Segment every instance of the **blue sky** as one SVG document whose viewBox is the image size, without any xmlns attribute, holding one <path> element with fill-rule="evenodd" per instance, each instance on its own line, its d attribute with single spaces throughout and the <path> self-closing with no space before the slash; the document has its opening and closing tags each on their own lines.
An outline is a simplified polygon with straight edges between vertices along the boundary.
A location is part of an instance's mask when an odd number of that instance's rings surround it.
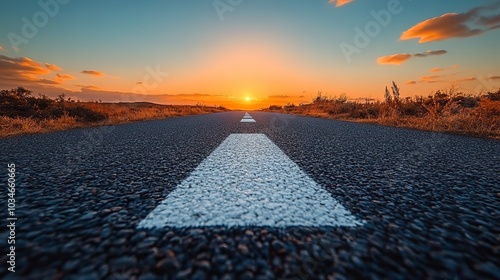
<svg viewBox="0 0 500 280">
<path fill-rule="evenodd" d="M 379 1 L 357 0 L 338 7 L 327 0 L 301 1 L 296 0 L 284 1 L 242 0 L 238 6 L 227 0 L 213 1 L 62 1 L 51 0 L 40 2 L 58 6 L 58 11 L 39 27 L 32 38 L 14 48 L 12 44 L 12 34 L 23 36 L 23 17 L 33 24 L 43 19 L 44 8 L 36 1 L 8 1 L 2 1 L 0 44 L 5 65 L 22 64 L 20 58 L 28 58 L 42 66 L 46 63 L 57 65 L 59 70 L 39 71 L 25 79 L 5 70 L 3 88 L 19 83 L 45 93 L 65 91 L 80 98 L 100 96 L 111 99 L 112 93 L 146 93 L 152 95 L 168 95 L 161 103 L 198 102 L 203 94 L 207 103 L 218 102 L 233 105 L 250 96 L 255 106 L 268 102 L 305 102 L 319 91 L 332 95 L 344 93 L 354 98 L 363 97 L 382 98 L 384 87 L 394 80 L 402 86 L 404 95 L 428 94 L 435 90 L 448 88 L 453 84 L 465 91 L 490 90 L 477 80 L 479 76 L 487 80 L 490 87 L 498 87 L 498 49 L 500 38 L 495 21 L 500 13 L 499 1 L 420 1 L 400 0 Z M 456 29 L 449 28 L 442 33 L 458 30 L 463 23 L 471 30 L 479 28 L 483 31 L 474 36 L 464 36 L 466 30 L 460 30 L 452 37 L 424 43 L 416 39 L 401 40 L 402 33 L 434 17 L 433 28 L 438 29 L 450 12 L 449 22 L 456 24 Z M 347 59 L 340 47 L 342 43 L 354 46 L 355 28 L 365 31 L 366 26 L 376 21 L 372 14 L 388 10 L 388 5 L 396 5 L 401 12 L 392 15 L 386 27 L 382 25 L 374 37 L 369 37 L 369 43 Z M 414 55 L 428 51 L 446 50 L 445 54 L 414 57 L 397 63 L 378 63 L 379 58 L 398 54 Z M 149 73 L 147 67 L 170 73 L 141 90 L 136 89 Z M 478 7 L 487 7 L 465 21 L 460 21 L 462 15 Z M 479 19 L 489 17 L 494 24 L 478 26 Z M 83 70 L 92 70 L 103 75 L 84 74 Z M 218 12 L 215 6 L 229 8 L 224 13 Z M 432 68 L 443 68 L 442 72 L 430 72 Z M 420 36 L 422 31 L 415 31 L 415 36 Z"/>
</svg>

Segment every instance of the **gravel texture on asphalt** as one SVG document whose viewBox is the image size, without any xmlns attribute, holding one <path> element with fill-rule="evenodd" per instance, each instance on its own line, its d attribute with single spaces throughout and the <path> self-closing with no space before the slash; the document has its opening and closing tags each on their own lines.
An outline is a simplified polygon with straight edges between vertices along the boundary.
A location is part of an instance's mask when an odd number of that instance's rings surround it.
<svg viewBox="0 0 500 280">
<path fill-rule="evenodd" d="M 229 112 L 187 117 L 2 139 L 0 162 L 5 165 L 3 179 L 7 178 L 6 163 L 16 163 L 16 273 L 7 273 L 5 249 L 0 257 L 3 268 L 0 277 L 7 279 L 260 279 L 386 279 L 500 279 L 500 141 L 329 120 L 261 112 L 249 112 L 257 123 L 240 123 L 244 112 Z M 137 229 L 138 224 L 152 211 L 210 154 L 232 133 L 263 133 L 309 176 L 358 219 L 366 222 L 362 226 L 352 227 L 297 226 L 285 227 L 254 226 L 230 227 L 221 226 L 180 228 Z M 0 232 L 1 247 L 6 249 L 7 229 L 2 225 Z M 7 203 L 3 203 L 1 218 L 5 222 Z M 8 191 L 3 187 L 1 193 L 5 199 Z"/>
</svg>

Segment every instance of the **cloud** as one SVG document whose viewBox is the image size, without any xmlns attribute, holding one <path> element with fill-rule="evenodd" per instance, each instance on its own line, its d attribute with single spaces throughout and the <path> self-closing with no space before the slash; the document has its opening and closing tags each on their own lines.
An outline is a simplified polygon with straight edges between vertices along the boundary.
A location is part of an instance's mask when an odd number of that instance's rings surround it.
<svg viewBox="0 0 500 280">
<path fill-rule="evenodd" d="M 457 83 L 466 82 L 475 81 L 478 79 L 474 77 L 467 77 L 469 78 L 464 78 L 451 81 L 451 83 Z"/>
<path fill-rule="evenodd" d="M 329 3 L 334 4 L 335 2 L 335 7 L 340 7 L 349 3 L 353 2 L 355 0 L 329 0 Z"/>
<path fill-rule="evenodd" d="M 189 104 L 193 105 L 199 103 L 200 101 L 206 103 L 207 105 L 216 102 L 213 104 L 219 104 L 227 98 L 221 95 L 215 95 L 195 93 L 191 94 L 171 94 L 149 95 L 145 95 L 127 92 L 111 91 L 103 90 L 93 86 L 86 85 L 82 85 L 81 92 L 73 92 L 72 95 L 83 101 L 100 100 L 104 102 L 149 102 L 161 104 Z"/>
<path fill-rule="evenodd" d="M 56 74 L 55 78 L 54 76 L 54 81 L 61 83 L 62 83 L 66 80 L 72 80 L 76 78 L 68 74 Z"/>
<path fill-rule="evenodd" d="M 480 17 L 478 21 L 482 24 L 486 26 L 489 26 L 490 30 L 498 28 L 500 24 L 500 15 L 495 15 L 493 16 L 484 16 Z"/>
<path fill-rule="evenodd" d="M 61 71 L 62 69 L 56 65 L 54 64 L 45 63 L 45 67 L 50 70 L 55 71 Z"/>
<path fill-rule="evenodd" d="M 15 82 L 30 82 L 43 81 L 38 75 L 47 75 L 52 71 L 45 68 L 40 63 L 33 60 L 27 57 L 12 58 L 4 55 L 0 55 L 0 80 Z"/>
<path fill-rule="evenodd" d="M 438 83 L 445 82 L 439 78 L 442 78 L 446 76 L 444 75 L 432 75 L 428 76 L 423 76 L 419 78 L 419 82 L 422 83 Z"/>
<path fill-rule="evenodd" d="M 144 83 L 140 82 L 136 82 L 137 85 L 142 85 Z"/>
<path fill-rule="evenodd" d="M 53 79 L 53 80 L 42 78 L 37 81 L 37 83 L 49 85 L 59 85 L 63 82 L 60 81 L 56 78 Z"/>
<path fill-rule="evenodd" d="M 416 57 L 425 57 L 438 55 L 442 55 L 447 53 L 447 51 L 445 50 L 434 50 L 436 51 L 427 50 L 427 51 L 423 53 L 418 53 L 413 55 Z"/>
<path fill-rule="evenodd" d="M 413 57 L 419 57 L 419 58 L 438 55 L 442 55 L 447 53 L 447 51 L 445 50 L 437 50 L 433 51 L 429 50 L 428 51 L 421 53 L 412 54 L 404 53 L 389 55 L 380 57 L 377 59 L 377 63 L 383 65 L 399 65 L 404 63 Z"/>
<path fill-rule="evenodd" d="M 0 51 L 6 51 L 6 50 L 1 44 L 0 47 Z"/>
<path fill-rule="evenodd" d="M 447 78 L 455 75 L 457 73 L 450 73 L 452 74 L 434 75 L 424 76 L 420 77 L 418 81 L 411 80 L 405 83 L 406 84 L 411 85 L 419 83 L 445 83 L 456 84 L 460 83 L 480 81 L 483 77 L 473 77 L 473 76 L 455 79 L 454 80 L 446 79 Z M 496 80 L 500 80 L 500 76 L 490 76 L 485 79 L 493 81 Z M 449 69 L 461 67 L 458 65 L 454 65 L 446 68 L 441 68 L 445 70 Z"/>
<path fill-rule="evenodd" d="M 402 53 L 400 54 L 396 54 L 385 56 L 380 57 L 377 59 L 377 63 L 380 64 L 386 64 L 399 65 L 405 62 L 411 58 L 413 56 L 410 54 L 406 53 Z"/>
<path fill-rule="evenodd" d="M 56 77 L 62 79 L 74 79 L 74 77 L 68 74 L 57 74 Z"/>
<path fill-rule="evenodd" d="M 454 65 L 452 66 L 443 68 L 439 67 L 438 67 L 433 68 L 429 71 L 433 73 L 444 71 L 451 69 L 455 69 L 460 67 L 460 65 Z"/>
<path fill-rule="evenodd" d="M 284 99 L 289 98 L 292 96 L 286 95 L 271 95 L 266 98 L 271 99 Z"/>
<path fill-rule="evenodd" d="M 84 90 L 82 89 L 95 90 L 100 90 L 100 88 L 96 86 L 90 85 L 77 84 L 76 86 L 79 87 L 83 88 L 81 89 Z"/>
<path fill-rule="evenodd" d="M 434 80 L 438 78 L 440 78 L 444 76 L 445 75 L 433 75 L 429 76 L 425 76 L 421 77 L 420 78 L 421 81 Z"/>
<path fill-rule="evenodd" d="M 199 93 L 187 94 L 181 93 L 183 94 L 176 94 L 175 96 L 178 97 L 195 98 L 211 97 L 214 96 L 222 96 L 220 95 L 203 94 Z M 175 95 L 168 95 L 170 96 L 174 96 Z"/>
<path fill-rule="evenodd" d="M 62 84 L 67 80 L 75 79 L 74 77 L 68 74 L 57 73 L 53 78 L 47 78 L 50 74 L 54 74 L 54 70 L 62 70 L 54 64 L 46 63 L 41 63 L 30 58 L 26 57 L 20 57 L 14 58 L 2 55 L 0 55 L 0 87 L 16 87 L 18 86 L 35 87 L 39 86 L 44 87 L 48 85 L 58 85 Z"/>
<path fill-rule="evenodd" d="M 93 70 L 85 70 L 81 71 L 82 74 L 86 74 L 99 77 L 105 76 L 106 75 L 102 72 Z"/>
<path fill-rule="evenodd" d="M 499 10 L 500 4 L 498 3 L 485 7 L 479 7 L 472 9 L 465 13 L 448 13 L 422 21 L 402 33 L 400 37 L 401 40 L 419 39 L 419 43 L 425 43 L 455 38 L 465 38 L 479 35 L 494 29 L 500 28 L 500 19 Z M 493 15 L 488 15 L 484 13 L 496 13 Z"/>
</svg>

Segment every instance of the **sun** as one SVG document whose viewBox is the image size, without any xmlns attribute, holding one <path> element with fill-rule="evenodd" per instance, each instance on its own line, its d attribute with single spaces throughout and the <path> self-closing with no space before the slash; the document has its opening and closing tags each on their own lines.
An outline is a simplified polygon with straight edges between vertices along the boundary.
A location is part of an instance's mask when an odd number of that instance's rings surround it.
<svg viewBox="0 0 500 280">
<path fill-rule="evenodd" d="M 246 96 L 245 98 L 245 102 L 246 100 L 247 102 L 251 100 L 252 99 L 248 96 Z"/>
</svg>

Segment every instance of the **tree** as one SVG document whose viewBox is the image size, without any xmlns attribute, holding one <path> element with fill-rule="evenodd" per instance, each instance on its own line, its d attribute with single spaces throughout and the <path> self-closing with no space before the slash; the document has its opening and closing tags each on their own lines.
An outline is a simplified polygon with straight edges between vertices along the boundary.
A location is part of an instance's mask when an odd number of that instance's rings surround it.
<svg viewBox="0 0 500 280">
<path fill-rule="evenodd" d="M 58 95 L 57 99 L 56 97 L 56 102 L 63 103 L 66 101 L 65 98 L 66 94 L 65 96 L 65 93 L 61 93 L 63 94 Z"/>
<path fill-rule="evenodd" d="M 4 90 L 0 91 L 0 95 L 3 96 L 12 96 L 23 99 L 31 96 L 32 92 L 33 91 L 28 90 L 21 86 L 18 87 L 13 89 L 8 90 Z"/>
<path fill-rule="evenodd" d="M 15 95 L 20 98 L 25 98 L 31 96 L 32 92 L 33 91 L 28 90 L 21 86 L 20 86 L 13 90 Z"/>
</svg>

